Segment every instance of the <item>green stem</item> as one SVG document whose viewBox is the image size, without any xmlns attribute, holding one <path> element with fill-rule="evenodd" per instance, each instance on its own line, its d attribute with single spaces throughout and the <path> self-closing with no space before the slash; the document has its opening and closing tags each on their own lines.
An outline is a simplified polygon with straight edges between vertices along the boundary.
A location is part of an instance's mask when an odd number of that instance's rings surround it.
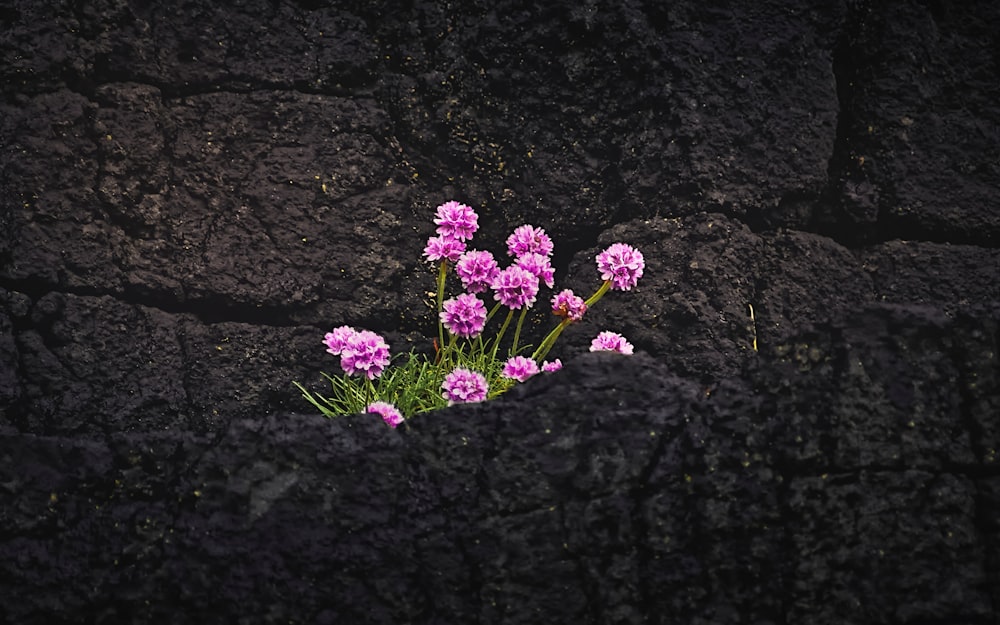
<svg viewBox="0 0 1000 625">
<path fill-rule="evenodd" d="M 485 332 L 485 328 L 496 313 L 500 309 L 501 305 L 500 303 L 496 303 L 491 310 L 490 310 L 484 323 L 483 331 L 478 335 L 476 336 L 474 345 L 470 344 L 470 356 L 474 355 L 479 356 L 485 354 L 485 350 L 482 337 Z"/>
<path fill-rule="evenodd" d="M 601 286 L 592 296 L 585 301 L 586 306 L 589 308 L 603 297 L 610 288 L 613 282 L 607 279 Z"/>
<path fill-rule="evenodd" d="M 447 270 L 447 260 L 442 260 L 439 267 L 437 286 L 438 286 L 437 293 L 437 322 L 439 334 L 439 349 L 444 350 L 444 328 L 441 320 L 440 315 L 443 310 L 443 304 Z M 440 352 L 439 350 L 437 361 L 440 361 Z"/>
<path fill-rule="evenodd" d="M 517 348 L 522 327 L 525 318 L 528 311 L 528 307 L 524 306 L 519 317 L 516 327 L 512 345 L 509 353 L 510 357 L 516 354 Z"/>
<path fill-rule="evenodd" d="M 490 323 L 489 322 L 500 308 L 502 304 L 498 302 L 493 307 L 488 314 L 486 320 L 486 324 Z M 485 328 L 485 323 L 484 325 Z"/>
<path fill-rule="evenodd" d="M 447 347 L 442 347 L 442 349 L 439 361 L 442 362 L 446 362 L 446 357 L 450 357 L 455 347 L 457 340 L 457 335 L 449 334 L 449 338 Z"/>
<path fill-rule="evenodd" d="M 378 399 L 377 392 L 371 380 L 365 376 L 365 388 L 367 392 L 364 395 L 363 402 L 366 408 L 368 404 L 369 404 Z"/>
<path fill-rule="evenodd" d="M 573 321 L 566 317 L 545 337 L 540 345 L 532 355 L 532 359 L 540 364 L 551 349 L 557 339 L 565 328 Z"/>
<path fill-rule="evenodd" d="M 492 362 L 496 360 L 496 354 L 502 338 L 509 324 L 513 317 L 514 309 L 510 309 L 508 314 L 504 321 L 496 338 L 491 357 Z"/>
</svg>

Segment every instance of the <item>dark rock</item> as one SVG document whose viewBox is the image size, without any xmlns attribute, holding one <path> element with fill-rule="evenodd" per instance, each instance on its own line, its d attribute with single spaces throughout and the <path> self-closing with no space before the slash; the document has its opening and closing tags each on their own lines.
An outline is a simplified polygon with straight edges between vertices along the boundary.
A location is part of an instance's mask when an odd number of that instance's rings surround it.
<svg viewBox="0 0 1000 625">
<path fill-rule="evenodd" d="M 4 595 L 32 597 L 6 607 L 9 622 L 105 619 L 138 622 L 229 620 L 253 613 L 263 621 L 349 619 L 367 622 L 642 622 L 652 615 L 691 623 L 723 620 L 885 622 L 917 614 L 985 621 L 992 617 L 988 570 L 997 555 L 980 537 L 979 488 L 991 493 L 988 472 L 996 459 L 976 457 L 977 447 L 994 442 L 973 438 L 946 394 L 916 394 L 908 407 L 874 403 L 866 411 L 839 406 L 859 388 L 849 371 L 853 360 L 792 362 L 783 376 L 764 371 L 708 390 L 677 377 L 647 355 L 590 355 L 570 361 L 562 372 L 534 379 L 497 401 L 422 415 L 395 432 L 368 414 L 334 420 L 287 414 L 236 420 L 212 436 L 183 432 L 111 434 L 101 439 L 4 435 L 2 477 L 6 499 L 3 523 Z M 959 330 L 922 317 L 875 309 L 869 315 L 892 318 L 908 348 L 949 340 Z M 868 317 L 824 337 L 832 350 L 860 354 L 882 350 Z M 921 378 L 950 370 L 948 360 L 925 355 Z M 899 382 L 885 368 L 872 370 L 878 381 Z M 864 413 L 865 426 L 837 416 Z M 909 416 L 913 420 L 892 431 L 886 425 Z M 970 400 L 993 392 L 985 387 L 970 392 Z M 765 392 L 773 384 L 785 385 L 781 394 Z M 983 326 L 969 318 L 959 325 Z"/>
<path fill-rule="evenodd" d="M 253 0 L 235 5 L 100 2 L 15 2 L 0 6 L 0 558 L 0 622 L 639 623 L 994 623 L 1000 603 L 1000 426 L 998 188 L 1000 184 L 1000 13 L 995 3 L 765 1 L 742 7 L 693 2 L 399 3 Z M 536 377 L 493 402 L 422 415 L 395 431 L 368 415 L 329 420 L 311 413 L 291 381 L 317 387 L 336 366 L 319 341 L 332 326 L 349 324 L 381 332 L 395 353 L 432 349 L 434 272 L 421 259 L 435 206 L 453 198 L 476 206 L 482 227 L 472 244 L 502 256 L 505 236 L 522 222 L 544 227 L 556 241 L 557 286 L 588 295 L 599 286 L 593 256 L 617 240 L 644 252 L 647 273 L 632 292 L 609 294 L 555 345 L 565 370 Z M 638 349 L 632 358 L 587 354 L 592 336 L 604 329 L 622 332 Z M 545 291 L 525 340 L 537 342 L 550 325 Z"/>
</svg>

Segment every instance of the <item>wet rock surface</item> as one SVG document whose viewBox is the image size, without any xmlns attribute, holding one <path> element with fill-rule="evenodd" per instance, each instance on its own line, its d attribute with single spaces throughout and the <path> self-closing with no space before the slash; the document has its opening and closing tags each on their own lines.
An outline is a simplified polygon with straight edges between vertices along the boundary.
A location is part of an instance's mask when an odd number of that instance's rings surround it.
<svg viewBox="0 0 1000 625">
<path fill-rule="evenodd" d="M 391 11 L 371 3 L 248 2 L 229 9 L 210 3 L 10 3 L 0 8 L 0 592 L 3 622 L 722 623 L 994 623 L 1000 603 L 1000 372 L 998 365 L 1000 133 L 1000 10 L 992 3 L 759 2 L 748 8 L 691 3 L 410 3 Z M 498 253 L 508 232 L 525 222 L 546 228 L 556 242 L 557 288 L 596 289 L 593 255 L 612 242 L 625 241 L 644 251 L 647 272 L 633 291 L 606 296 L 555 348 L 566 369 L 534 378 L 496 401 L 426 414 L 395 431 L 364 415 L 329 421 L 311 413 L 290 381 L 321 388 L 320 371 L 336 369 L 318 339 L 345 322 L 381 332 L 395 351 L 429 348 L 433 273 L 419 260 L 437 203 L 464 200 L 481 213 L 476 244 Z M 624 333 L 638 348 L 634 357 L 586 354 L 590 339 L 604 328 Z"/>
</svg>

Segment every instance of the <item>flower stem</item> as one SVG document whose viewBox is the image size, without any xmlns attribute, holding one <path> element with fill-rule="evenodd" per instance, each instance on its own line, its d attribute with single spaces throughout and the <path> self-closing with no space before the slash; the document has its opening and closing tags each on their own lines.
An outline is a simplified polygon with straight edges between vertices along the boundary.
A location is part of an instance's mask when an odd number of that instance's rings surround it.
<svg viewBox="0 0 1000 625">
<path fill-rule="evenodd" d="M 489 322 L 500 308 L 502 304 L 498 302 L 493 307 L 489 312 L 486 319 L 487 325 Z"/>
<path fill-rule="evenodd" d="M 502 338 L 509 324 L 513 317 L 514 309 L 510 309 L 496 337 L 491 357 L 491 360 L 495 361 L 498 348 Z"/>
<path fill-rule="evenodd" d="M 437 321 L 439 336 L 439 345 L 444 346 L 444 332 L 443 323 L 441 320 L 441 314 L 443 311 L 443 302 L 447 271 L 447 260 L 442 260 L 439 266 L 437 285 Z M 440 351 L 436 360 L 440 363 Z"/>
<path fill-rule="evenodd" d="M 532 355 L 532 359 L 540 363 L 545 358 L 559 336 L 562 332 L 573 320 L 565 318 L 545 337 L 537 349 Z"/>
<path fill-rule="evenodd" d="M 522 327 L 525 318 L 529 308 L 525 305 L 522 310 L 517 323 L 511 348 L 509 353 L 510 357 L 516 354 L 517 348 Z"/>
<path fill-rule="evenodd" d="M 585 301 L 585 305 L 589 308 L 603 297 L 610 288 L 612 284 L 612 280 L 606 280 L 596 292 L 589 298 Z"/>
</svg>

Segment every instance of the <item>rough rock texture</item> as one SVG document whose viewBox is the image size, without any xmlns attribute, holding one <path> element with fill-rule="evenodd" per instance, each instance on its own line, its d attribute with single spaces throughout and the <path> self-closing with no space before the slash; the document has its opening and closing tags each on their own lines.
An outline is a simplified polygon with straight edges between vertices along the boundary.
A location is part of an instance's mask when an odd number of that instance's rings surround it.
<svg viewBox="0 0 1000 625">
<path fill-rule="evenodd" d="M 1000 623 L 1000 332 L 1000 5 L 994 2 L 792 2 L 404 2 L 248 1 L 231 7 L 209 2 L 6 2 L 0 13 L 0 623 L 304 622 L 333 623 Z M 632 243 L 647 256 L 647 273 L 631 293 L 610 293 L 556 345 L 565 371 L 534 378 L 497 401 L 427 414 L 394 431 L 368 416 L 326 420 L 311 413 L 290 381 L 321 389 L 320 371 L 337 368 L 318 341 L 331 326 L 347 323 L 384 333 L 395 351 L 429 348 L 433 274 L 420 259 L 434 206 L 451 198 L 467 202 L 481 213 L 476 245 L 500 253 L 509 230 L 525 222 L 544 227 L 556 241 L 557 288 L 595 289 L 594 253 L 616 240 Z M 586 354 L 589 340 L 602 329 L 621 331 L 638 347 L 633 358 Z M 546 321 L 527 330 L 536 341 Z"/>
</svg>

